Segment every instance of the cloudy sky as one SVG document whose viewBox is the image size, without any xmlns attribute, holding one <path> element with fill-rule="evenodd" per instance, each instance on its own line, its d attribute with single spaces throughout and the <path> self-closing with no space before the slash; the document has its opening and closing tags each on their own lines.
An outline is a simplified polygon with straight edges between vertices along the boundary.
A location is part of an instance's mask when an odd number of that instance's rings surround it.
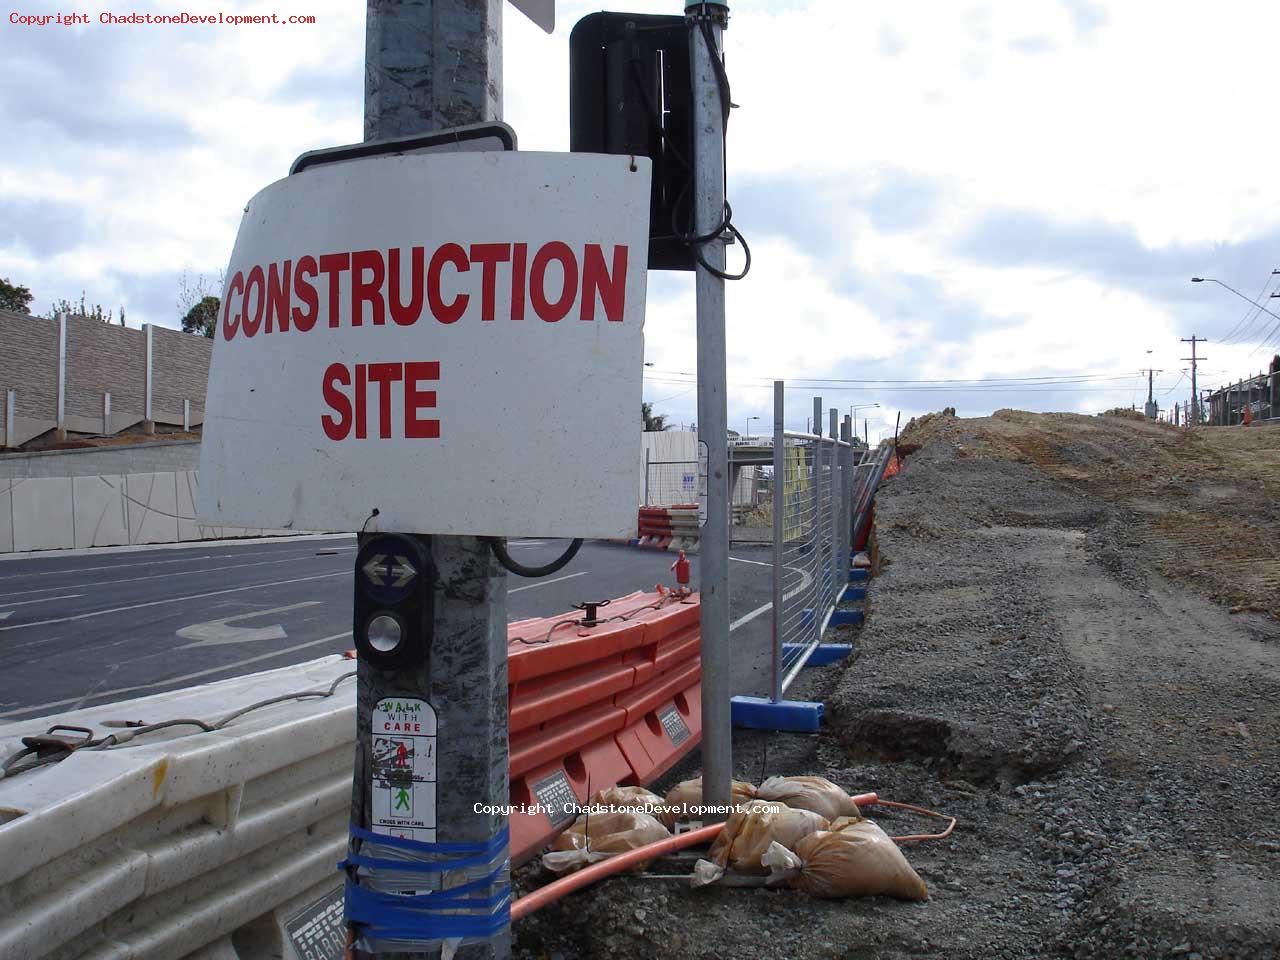
<svg viewBox="0 0 1280 960">
<path fill-rule="evenodd" d="M 1264 368 L 1276 321 L 1217 285 L 1188 283 L 1192 274 L 1218 278 L 1252 297 L 1267 298 L 1280 257 L 1280 212 L 1270 103 L 1280 6 L 1247 0 L 1204 5 L 1134 0 L 1000 0 L 981 4 L 948 0 L 735 0 L 726 46 L 735 103 L 729 139 L 730 199 L 754 253 L 755 268 L 729 291 L 729 427 L 772 413 L 768 378 L 886 382 L 829 384 L 821 389 L 829 407 L 876 402 L 870 431 L 892 430 L 893 420 L 950 405 L 971 416 L 1002 407 L 1093 412 L 1146 399 L 1139 368 L 1155 366 L 1161 406 L 1189 396 L 1183 336 L 1208 337 L 1200 384 L 1212 386 Z M 0 25 L 0 274 L 32 288 L 39 313 L 63 296 L 127 309 L 129 321 L 177 325 L 180 275 L 215 277 L 228 259 L 244 202 L 307 149 L 361 139 L 364 5 L 356 0 L 157 4 L 130 0 L 130 10 L 312 13 L 313 26 L 245 28 L 109 26 L 94 24 L 74 28 Z M 509 7 L 505 19 L 505 115 L 525 149 L 567 149 L 567 37 L 573 22 L 599 5 L 561 1 L 557 33 L 548 37 Z M 690 275 L 653 273 L 649 285 L 646 395 L 677 424 L 696 418 L 693 299 Z M 794 388 L 788 416 L 801 427 L 812 389 Z M 636 12 L 679 12 L 679 0 L 630 0 Z M 1078 378 L 1053 389 L 1017 385 L 1032 377 Z M 1003 386 L 902 382 L 1010 378 Z M 57 8 L 16 5 L 17 14 L 53 13 Z"/>
</svg>

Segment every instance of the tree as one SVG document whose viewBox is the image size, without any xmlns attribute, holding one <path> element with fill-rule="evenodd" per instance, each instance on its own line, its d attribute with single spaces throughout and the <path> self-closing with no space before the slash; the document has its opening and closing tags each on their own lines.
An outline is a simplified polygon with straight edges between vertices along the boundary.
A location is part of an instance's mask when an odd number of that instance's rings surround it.
<svg viewBox="0 0 1280 960">
<path fill-rule="evenodd" d="M 29 304 L 33 301 L 33 296 L 29 289 L 23 286 L 11 283 L 7 278 L 0 278 L 0 308 L 24 314 L 30 314 Z"/>
<path fill-rule="evenodd" d="M 87 305 L 86 294 L 82 290 L 82 295 L 78 305 L 64 298 L 55 301 L 48 317 L 53 320 L 60 314 L 96 320 L 110 324 L 114 322 L 114 311 L 104 311 L 101 304 L 96 304 L 91 307 Z M 120 325 L 125 326 L 125 311 L 122 304 L 120 310 Z"/>
<path fill-rule="evenodd" d="M 206 294 L 200 301 L 190 308 L 182 320 L 182 330 L 187 333 L 197 334 L 210 338 L 214 337 L 220 306 L 220 298 Z"/>
<path fill-rule="evenodd" d="M 644 432 L 661 432 L 669 428 L 666 422 L 666 415 L 654 415 L 652 411 L 652 404 L 648 402 L 642 402 L 642 423 Z"/>
<path fill-rule="evenodd" d="M 222 273 L 216 278 L 210 278 L 198 273 L 192 280 L 185 270 L 180 279 L 177 307 L 183 316 L 182 327 L 184 332 L 198 334 L 212 338 L 216 328 L 216 319 L 221 306 L 220 298 L 215 295 L 215 290 L 219 290 L 225 285 Z"/>
</svg>

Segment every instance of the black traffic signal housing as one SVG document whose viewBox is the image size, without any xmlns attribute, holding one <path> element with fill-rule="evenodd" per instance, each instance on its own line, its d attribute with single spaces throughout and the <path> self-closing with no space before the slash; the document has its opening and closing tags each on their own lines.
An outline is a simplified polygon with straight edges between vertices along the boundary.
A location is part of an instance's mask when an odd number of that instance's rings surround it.
<svg viewBox="0 0 1280 960">
<path fill-rule="evenodd" d="M 356 557 L 353 632 L 359 657 L 379 669 L 411 669 L 426 662 L 433 630 L 435 569 L 431 558 L 428 538 L 405 534 L 375 533 L 363 538 Z"/>
<path fill-rule="evenodd" d="M 692 91 L 688 25 L 684 17 L 601 12 L 586 16 L 575 25 L 570 38 L 570 151 L 647 156 L 653 160 L 648 268 L 667 270 L 694 270 L 693 250 L 676 233 L 692 231 L 694 143 Z"/>
</svg>

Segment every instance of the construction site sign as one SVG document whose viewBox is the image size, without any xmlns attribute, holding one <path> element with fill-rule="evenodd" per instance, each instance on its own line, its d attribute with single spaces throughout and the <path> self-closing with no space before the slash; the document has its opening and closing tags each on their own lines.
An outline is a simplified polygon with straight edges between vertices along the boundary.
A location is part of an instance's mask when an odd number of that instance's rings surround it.
<svg viewBox="0 0 1280 960">
<path fill-rule="evenodd" d="M 434 842 L 436 834 L 436 714 L 430 703 L 423 700 L 397 697 L 380 700 L 373 710 L 371 754 L 373 758 L 371 830 L 375 833 L 424 842 Z"/>
<path fill-rule="evenodd" d="M 265 188 L 247 205 L 228 272 L 216 329 L 202 444 L 199 515 L 213 522 L 275 529 L 357 531 L 377 512 L 376 528 L 422 533 L 513 536 L 625 536 L 634 529 L 634 450 L 641 396 L 650 178 L 647 158 L 587 154 L 489 152 L 377 156 L 309 168 Z"/>
</svg>

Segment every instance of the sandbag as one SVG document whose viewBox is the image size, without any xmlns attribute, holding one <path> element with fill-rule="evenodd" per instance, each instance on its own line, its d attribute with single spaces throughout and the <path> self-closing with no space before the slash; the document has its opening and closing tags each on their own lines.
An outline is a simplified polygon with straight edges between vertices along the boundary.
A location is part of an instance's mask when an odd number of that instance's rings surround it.
<svg viewBox="0 0 1280 960">
<path fill-rule="evenodd" d="M 872 820 L 849 820 L 842 824 L 838 821 L 831 826 L 841 828 L 816 832 L 799 840 L 793 852 L 778 842 L 771 843 L 761 861 L 770 871 L 770 884 L 783 884 L 821 898 L 884 895 L 915 901 L 928 899 L 927 887 L 910 865 L 895 842 Z"/>
<path fill-rule="evenodd" d="M 769 871 L 760 860 L 771 844 L 776 842 L 791 849 L 804 837 L 829 827 L 828 821 L 813 811 L 793 809 L 779 803 L 756 799 L 744 802 L 739 811 L 731 815 L 711 846 L 708 860 L 700 860 L 695 864 L 691 885 L 699 887 L 717 881 L 730 865 L 738 873 L 763 875 Z"/>
<path fill-rule="evenodd" d="M 702 806 L 702 778 L 696 778 L 680 782 L 668 792 L 665 799 L 668 809 L 661 819 L 670 828 L 675 822 L 690 819 L 702 819 L 702 815 L 695 808 Z M 755 786 L 745 781 L 731 780 L 731 801 L 736 809 L 740 809 L 743 802 L 755 798 L 757 794 Z"/>
<path fill-rule="evenodd" d="M 664 825 L 647 813 L 629 810 L 580 815 L 573 825 L 558 836 L 552 845 L 552 851 L 542 855 L 542 865 L 555 874 L 570 873 L 590 863 L 670 837 L 670 833 Z M 649 863 L 643 861 L 634 868 L 643 870 Z"/>
<path fill-rule="evenodd" d="M 664 798 L 642 787 L 636 786 L 615 786 L 597 792 L 591 799 L 590 806 L 599 807 L 603 811 L 632 810 L 646 813 L 661 821 L 666 805 Z"/>
<path fill-rule="evenodd" d="M 760 799 L 778 801 L 791 808 L 808 810 L 817 813 L 830 821 L 842 816 L 860 817 L 859 809 L 851 796 L 841 787 L 822 777 L 816 776 L 804 776 L 782 777 L 774 776 L 764 781 L 755 793 Z"/>
</svg>

